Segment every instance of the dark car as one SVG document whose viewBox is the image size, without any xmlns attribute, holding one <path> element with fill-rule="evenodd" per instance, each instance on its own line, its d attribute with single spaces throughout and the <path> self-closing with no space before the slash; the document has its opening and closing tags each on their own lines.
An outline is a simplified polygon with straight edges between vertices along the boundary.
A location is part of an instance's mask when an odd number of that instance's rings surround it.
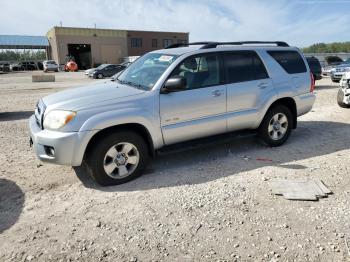
<svg viewBox="0 0 350 262">
<path fill-rule="evenodd" d="M 306 57 L 306 59 L 307 61 L 314 78 L 315 81 L 318 80 L 322 79 L 322 68 L 320 63 L 318 59 L 317 58 L 312 56 L 313 57 Z"/>
<path fill-rule="evenodd" d="M 12 71 L 33 70 L 37 70 L 38 68 L 37 64 L 34 62 L 30 61 L 27 61 L 23 62 L 18 62 L 20 63 L 10 65 L 10 67 Z"/>
<path fill-rule="evenodd" d="M 96 79 L 96 78 L 101 79 L 106 77 L 110 77 L 121 71 L 125 69 L 126 67 L 125 65 L 117 64 L 106 64 L 105 66 L 96 68 L 96 70 L 91 73 L 92 77 Z"/>
<path fill-rule="evenodd" d="M 10 70 L 10 65 L 7 63 L 4 63 L 0 64 L 0 71 L 3 72 L 9 72 Z"/>
</svg>

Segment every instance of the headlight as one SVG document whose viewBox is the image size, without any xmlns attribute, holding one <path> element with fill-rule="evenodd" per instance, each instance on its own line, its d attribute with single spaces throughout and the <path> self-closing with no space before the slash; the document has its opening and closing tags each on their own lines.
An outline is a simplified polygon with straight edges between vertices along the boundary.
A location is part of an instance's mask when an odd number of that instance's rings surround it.
<svg viewBox="0 0 350 262">
<path fill-rule="evenodd" d="M 70 111 L 56 110 L 52 110 L 54 111 L 51 111 L 45 116 L 43 126 L 44 124 L 44 128 L 49 129 L 58 129 L 64 126 L 72 120 L 73 120 L 76 115 L 76 112 Z"/>
</svg>

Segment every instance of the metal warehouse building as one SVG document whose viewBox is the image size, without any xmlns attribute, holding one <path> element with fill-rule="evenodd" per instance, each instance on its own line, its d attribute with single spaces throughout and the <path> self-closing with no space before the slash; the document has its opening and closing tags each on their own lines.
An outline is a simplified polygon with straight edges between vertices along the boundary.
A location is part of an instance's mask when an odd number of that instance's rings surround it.
<svg viewBox="0 0 350 262">
<path fill-rule="evenodd" d="M 124 30 L 85 28 L 54 27 L 46 34 L 50 45 L 49 50 L 49 57 L 60 64 L 64 64 L 68 56 L 73 56 L 80 69 L 90 68 L 92 66 L 104 63 L 120 63 L 124 57 L 131 56 L 138 56 L 150 51 L 164 48 L 171 44 L 188 42 L 189 37 L 189 33 L 171 32 L 142 31 Z"/>
</svg>

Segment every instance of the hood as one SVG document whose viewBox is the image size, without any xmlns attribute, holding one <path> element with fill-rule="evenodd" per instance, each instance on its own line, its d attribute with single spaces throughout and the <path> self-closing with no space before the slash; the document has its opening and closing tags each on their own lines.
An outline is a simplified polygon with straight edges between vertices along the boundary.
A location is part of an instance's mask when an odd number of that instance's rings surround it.
<svg viewBox="0 0 350 262">
<path fill-rule="evenodd" d="M 106 82 L 100 83 L 71 89 L 63 91 L 44 97 L 43 100 L 44 104 L 51 109 L 71 110 L 75 111 L 93 107 L 95 103 L 96 104 L 106 101 L 114 100 L 124 98 L 141 94 L 147 91 L 140 90 L 130 86 L 120 84 L 116 82 L 110 81 Z"/>
</svg>

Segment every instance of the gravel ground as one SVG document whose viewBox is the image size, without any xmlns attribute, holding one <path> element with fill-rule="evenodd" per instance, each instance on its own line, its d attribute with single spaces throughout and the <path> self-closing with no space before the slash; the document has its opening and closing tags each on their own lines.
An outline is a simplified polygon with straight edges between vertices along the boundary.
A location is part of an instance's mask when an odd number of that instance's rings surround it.
<svg viewBox="0 0 350 262">
<path fill-rule="evenodd" d="M 145 175 L 127 184 L 103 188 L 98 186 L 79 169 L 39 163 L 29 146 L 28 139 L 27 120 L 40 97 L 70 87 L 94 82 L 80 73 L 56 73 L 56 83 L 31 83 L 31 73 L 0 74 L 0 261 L 230 261 L 350 261 L 346 242 L 350 243 L 350 162 L 350 111 L 339 107 L 336 103 L 337 86 L 327 78 L 317 82 L 317 98 L 313 111 L 299 119 L 299 127 L 284 146 L 277 148 L 267 148 L 258 143 L 254 137 L 237 138 L 223 141 L 219 140 L 204 146 L 170 153 L 157 157 L 149 166 Z M 271 193 L 269 182 L 276 178 L 321 178 L 334 194 L 317 202 L 301 201 L 289 201 Z M 273 161 L 260 161 L 266 159 Z"/>
</svg>

